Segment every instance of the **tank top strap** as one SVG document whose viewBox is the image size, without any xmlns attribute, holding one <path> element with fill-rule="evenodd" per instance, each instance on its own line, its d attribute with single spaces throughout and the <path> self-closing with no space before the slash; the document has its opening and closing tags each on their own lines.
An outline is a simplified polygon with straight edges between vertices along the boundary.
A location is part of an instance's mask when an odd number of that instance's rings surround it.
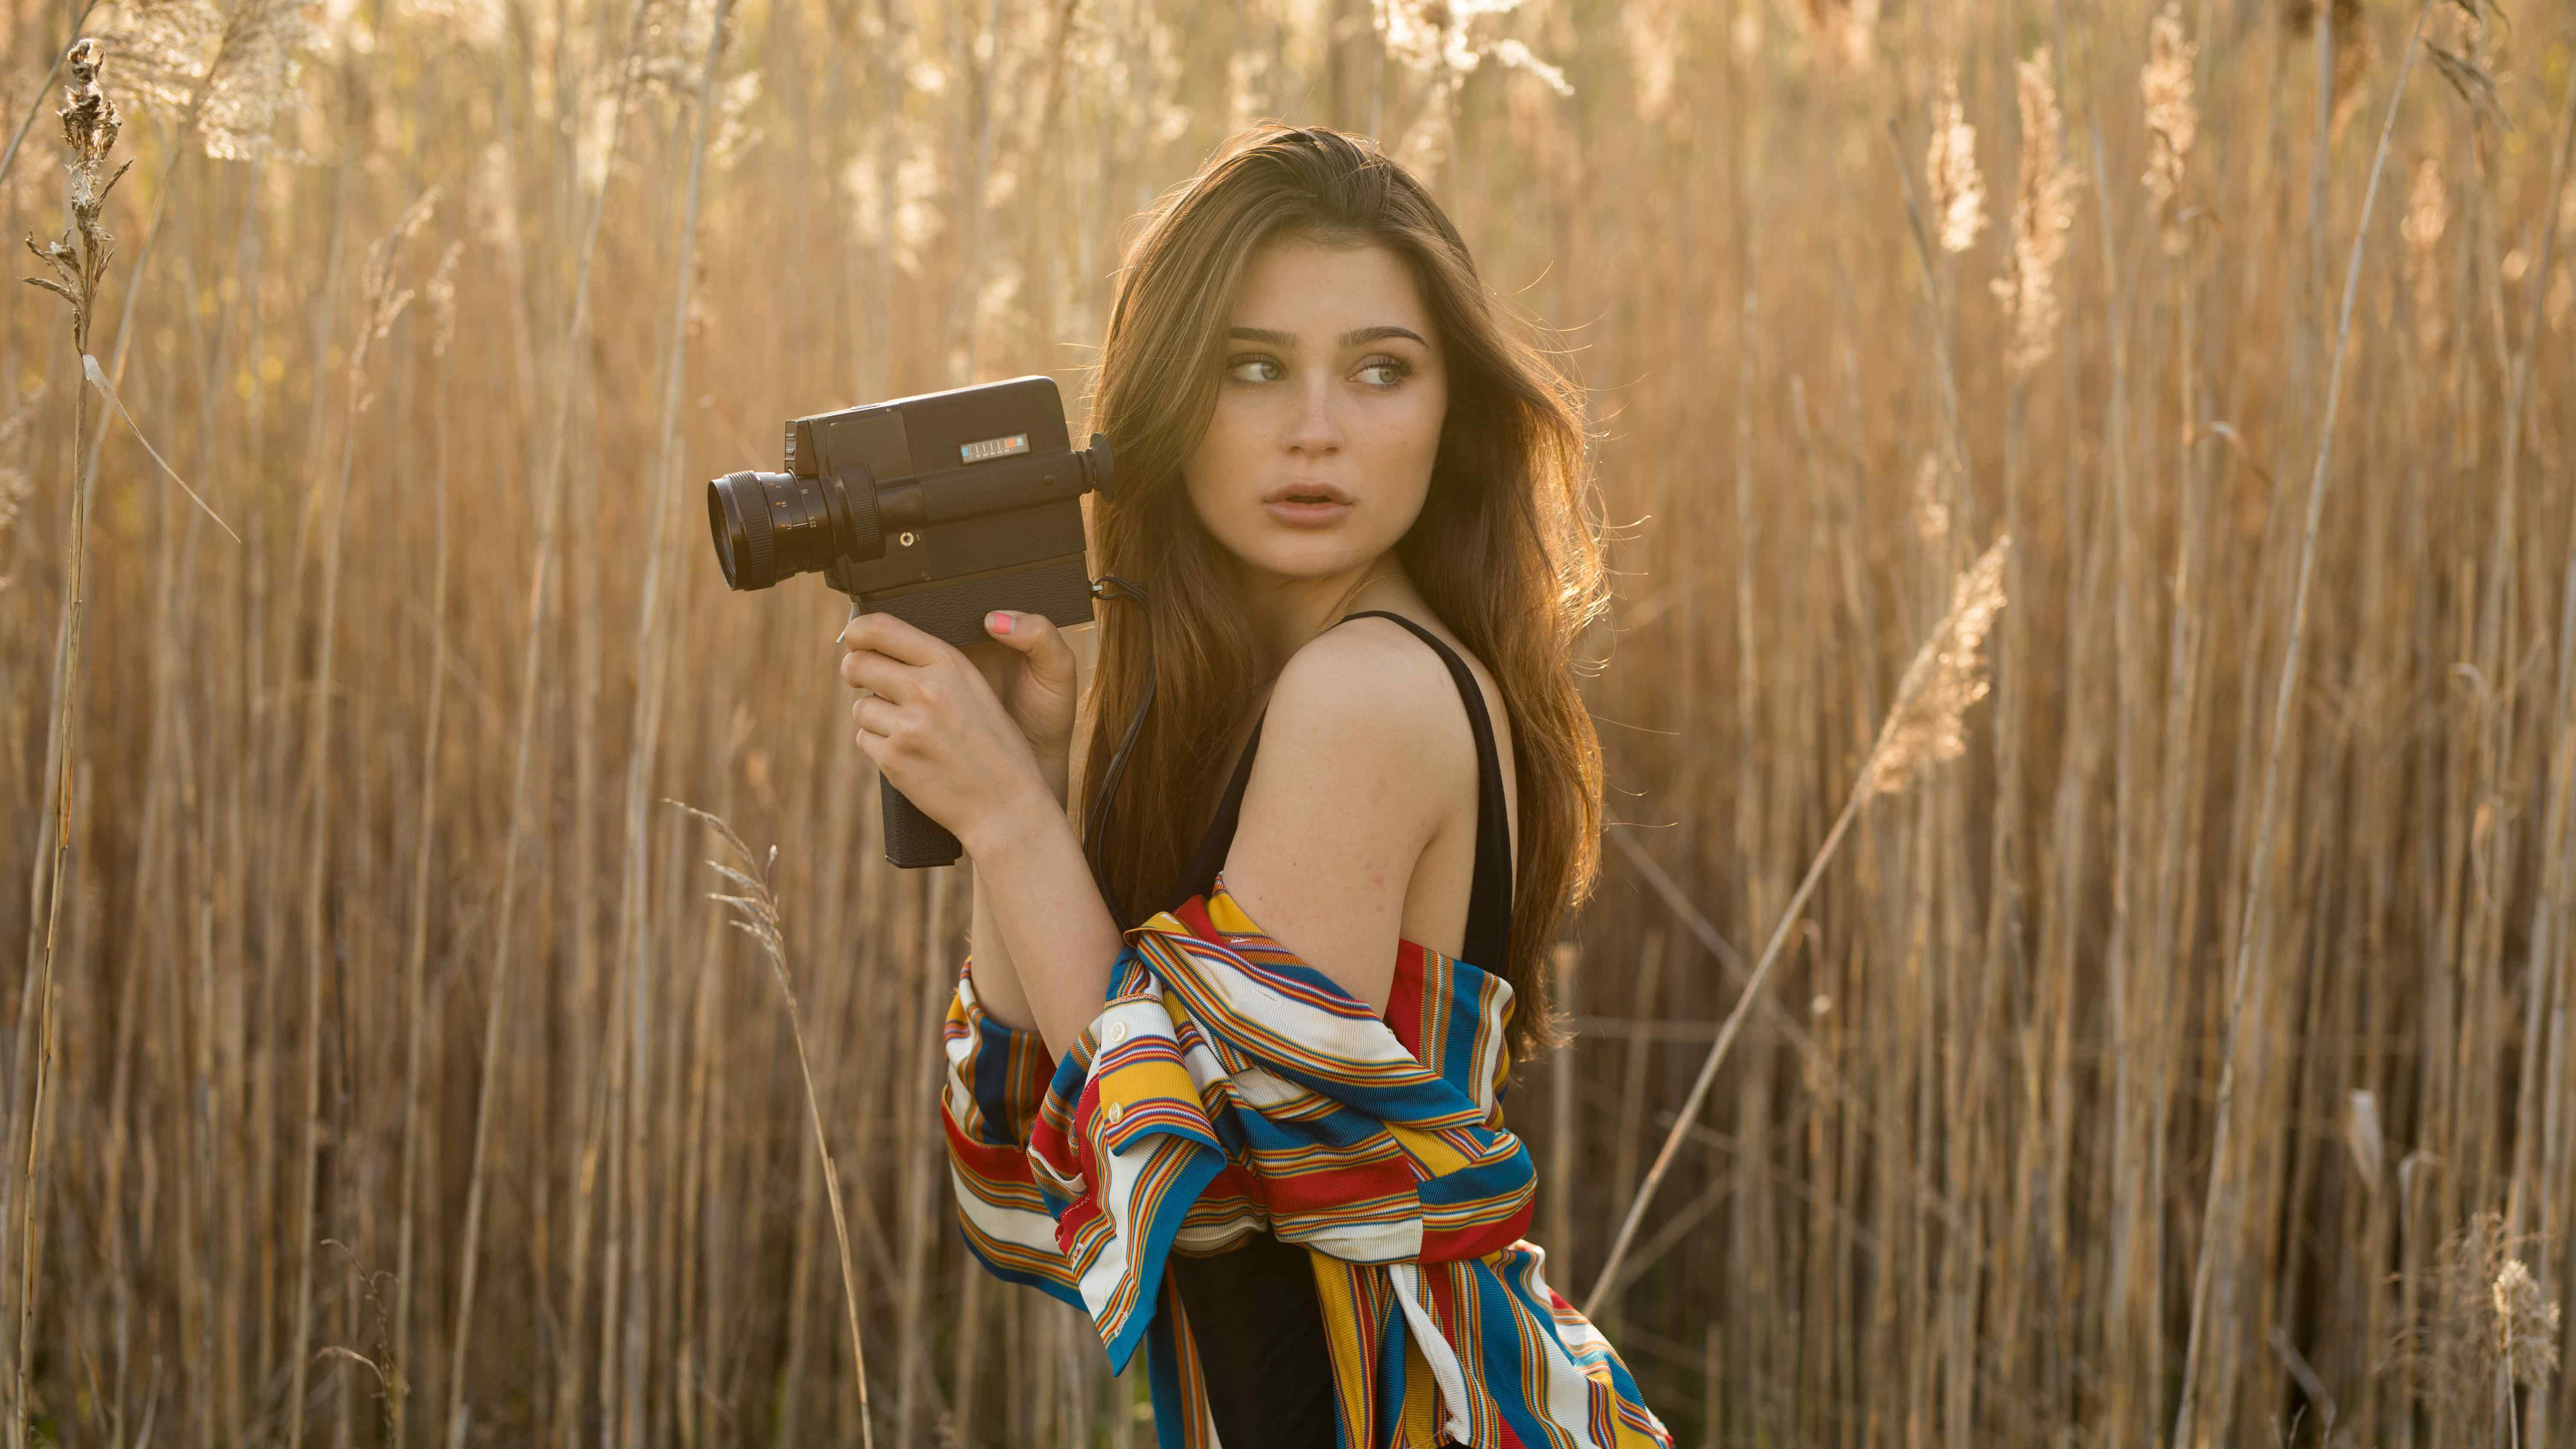
<svg viewBox="0 0 2576 1449">
<path fill-rule="evenodd" d="M 1499 974 L 1508 961 L 1514 873 L 1506 803 L 1497 743 L 1484 695 L 1463 657 L 1435 634 L 1413 620 L 1393 611 L 1369 610 L 1349 614 L 1335 624 L 1362 617 L 1382 617 L 1395 621 L 1432 647 L 1446 665 L 1468 714 L 1478 758 L 1478 813 L 1470 901 L 1461 960 Z"/>
<path fill-rule="evenodd" d="M 1328 628 L 1362 617 L 1391 618 L 1430 645 L 1441 657 L 1459 691 L 1468 714 L 1478 756 L 1478 817 L 1468 918 L 1460 959 L 1499 974 L 1509 957 L 1513 863 L 1498 747 L 1484 696 L 1463 658 L 1440 638 L 1411 619 L 1387 610 L 1368 610 L 1345 615 Z M 1267 714 L 1266 705 L 1240 754 L 1214 818 L 1199 843 L 1175 904 L 1212 890 L 1238 826 L 1242 800 Z"/>
</svg>

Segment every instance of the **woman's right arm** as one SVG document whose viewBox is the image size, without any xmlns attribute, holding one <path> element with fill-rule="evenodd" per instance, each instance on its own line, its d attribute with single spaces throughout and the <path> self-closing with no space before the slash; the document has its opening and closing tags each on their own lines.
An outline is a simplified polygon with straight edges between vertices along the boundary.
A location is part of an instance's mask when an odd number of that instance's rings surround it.
<svg viewBox="0 0 2576 1449">
<path fill-rule="evenodd" d="M 1020 981 L 1018 970 L 1003 938 L 994 909 L 994 897 L 980 869 L 974 875 L 968 970 L 980 1006 L 995 1022 L 1016 1031 L 1036 1029 L 1036 1016 Z M 1068 773 L 1061 762 L 1040 761 L 1060 807 L 1069 799 Z"/>
<path fill-rule="evenodd" d="M 1041 773 L 1061 809 L 1069 799 L 1070 751 L 1083 673 L 1082 651 L 1042 613 L 1007 612 L 987 616 L 988 642 L 970 645 L 964 651 L 1029 741 Z M 980 867 L 974 877 L 967 970 L 982 1013 L 997 1025 L 1016 1031 L 1035 1031 L 1037 1020 L 998 924 L 991 893 Z M 1009 628 L 993 627 L 1005 619 Z"/>
</svg>

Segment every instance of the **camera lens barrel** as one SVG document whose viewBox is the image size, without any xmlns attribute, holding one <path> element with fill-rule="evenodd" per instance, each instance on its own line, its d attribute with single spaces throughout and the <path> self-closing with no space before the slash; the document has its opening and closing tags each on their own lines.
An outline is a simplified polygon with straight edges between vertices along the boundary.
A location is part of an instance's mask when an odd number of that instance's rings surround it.
<svg viewBox="0 0 2576 1449">
<path fill-rule="evenodd" d="M 764 589 L 799 573 L 825 570 L 840 556 L 863 561 L 883 557 L 886 530 L 951 523 L 1095 491 L 1107 497 L 1115 477 L 1108 438 L 1095 432 L 1087 449 L 991 462 L 940 475 L 931 487 L 922 476 L 877 480 L 861 468 L 853 479 L 742 470 L 708 482 L 706 500 L 711 536 L 729 587 L 738 590 Z"/>
<path fill-rule="evenodd" d="M 874 514 L 873 507 L 856 509 L 838 480 L 745 470 L 708 483 L 707 504 L 711 535 L 729 586 L 738 590 L 765 589 L 792 575 L 827 568 L 847 539 L 856 555 L 868 556 L 866 545 L 883 548 L 872 518 L 856 519 L 854 513 Z"/>
</svg>

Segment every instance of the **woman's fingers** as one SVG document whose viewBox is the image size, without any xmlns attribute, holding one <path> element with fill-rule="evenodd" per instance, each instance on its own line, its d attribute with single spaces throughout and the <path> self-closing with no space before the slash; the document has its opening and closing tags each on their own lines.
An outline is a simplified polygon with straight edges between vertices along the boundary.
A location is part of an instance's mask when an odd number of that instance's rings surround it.
<svg viewBox="0 0 2576 1449">
<path fill-rule="evenodd" d="M 1042 614 L 1019 611 L 997 611 L 986 616 L 986 631 L 992 638 L 1025 657 L 1036 679 L 1051 689 L 1070 694 L 1075 678 L 1076 669 L 1074 653 L 1054 622 Z"/>
<path fill-rule="evenodd" d="M 950 647 L 933 635 L 890 614 L 872 611 L 856 615 L 846 623 L 838 638 L 844 648 L 853 651 L 873 651 L 914 666 L 928 666 L 940 660 Z"/>
<path fill-rule="evenodd" d="M 868 649 L 853 649 L 844 655 L 839 671 L 846 684 L 901 703 L 909 701 L 918 693 L 916 682 L 923 671 L 887 655 Z"/>
<path fill-rule="evenodd" d="M 852 715 L 856 733 L 861 736 L 874 735 L 882 739 L 891 737 L 900 725 L 900 718 L 894 705 L 885 699 L 871 696 L 858 699 L 853 702 Z"/>
</svg>

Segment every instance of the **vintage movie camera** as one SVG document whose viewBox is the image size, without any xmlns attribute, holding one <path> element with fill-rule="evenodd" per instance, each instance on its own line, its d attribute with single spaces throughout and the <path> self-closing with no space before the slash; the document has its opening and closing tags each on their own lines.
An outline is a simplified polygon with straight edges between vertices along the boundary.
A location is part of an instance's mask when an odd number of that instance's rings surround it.
<svg viewBox="0 0 2576 1449">
<path fill-rule="evenodd" d="M 1041 613 L 1061 627 L 1091 621 L 1096 590 L 1087 572 L 1080 494 L 1096 489 L 1107 497 L 1114 480 L 1110 441 L 1094 433 L 1085 449 L 1071 447 L 1057 387 L 1049 376 L 1033 375 L 799 417 L 786 423 L 783 472 L 735 472 L 709 482 L 706 498 L 712 540 L 729 587 L 761 590 L 799 573 L 816 572 L 851 598 L 851 614 L 888 612 L 958 647 L 989 641 L 981 620 L 994 609 Z M 951 864 L 961 856 L 960 843 L 880 776 L 885 858 L 904 869 Z"/>
</svg>

